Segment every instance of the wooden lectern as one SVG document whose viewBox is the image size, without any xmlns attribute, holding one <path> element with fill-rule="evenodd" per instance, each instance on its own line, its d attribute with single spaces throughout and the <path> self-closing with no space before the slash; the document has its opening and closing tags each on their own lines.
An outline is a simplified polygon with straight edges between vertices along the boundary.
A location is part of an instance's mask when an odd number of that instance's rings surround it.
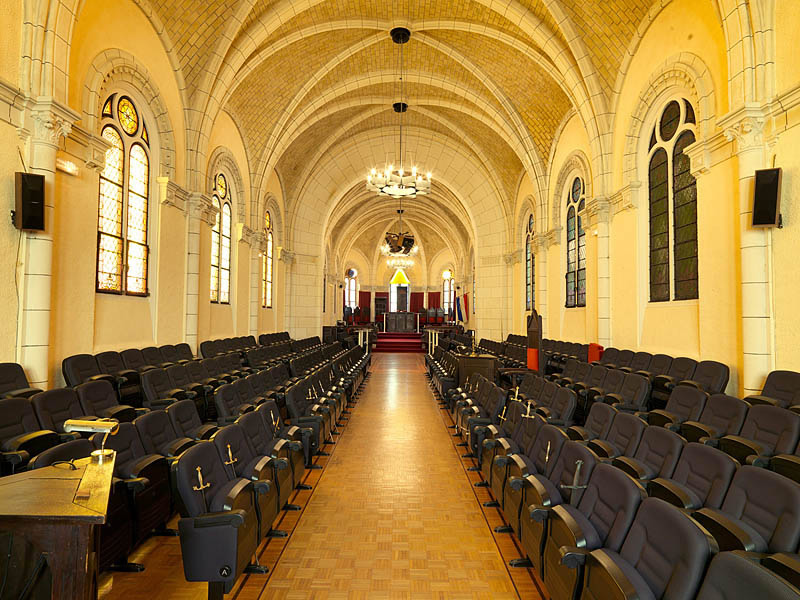
<svg viewBox="0 0 800 600">
<path fill-rule="evenodd" d="M 527 322 L 527 367 L 529 370 L 538 371 L 543 375 L 546 365 L 540 365 L 540 354 L 542 339 L 542 318 L 534 308 L 528 317 Z"/>
<path fill-rule="evenodd" d="M 105 523 L 115 460 L 112 456 L 101 464 L 89 458 L 74 461 L 75 470 L 65 463 L 0 478 L 0 534 L 18 544 L 29 543 L 35 550 L 32 560 L 9 571 L 8 591 L 16 586 L 23 590 L 29 575 L 34 577 L 37 560 L 43 556 L 52 582 L 50 598 L 54 600 L 89 600 L 97 597 L 96 527 Z M 0 572 L 10 566 L 5 563 L 5 556 L 0 556 Z M 0 552 L 5 555 L 6 546 Z"/>
</svg>

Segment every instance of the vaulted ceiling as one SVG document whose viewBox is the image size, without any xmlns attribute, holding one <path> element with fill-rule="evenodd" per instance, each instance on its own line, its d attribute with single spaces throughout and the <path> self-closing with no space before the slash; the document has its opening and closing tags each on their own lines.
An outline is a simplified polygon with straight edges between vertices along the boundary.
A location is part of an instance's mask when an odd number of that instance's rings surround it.
<svg viewBox="0 0 800 600">
<path fill-rule="evenodd" d="M 397 48 L 388 33 L 395 26 L 409 27 L 413 34 L 405 49 L 408 144 L 406 157 L 425 156 L 424 170 L 443 172 L 454 160 L 449 152 L 432 153 L 431 146 L 452 148 L 490 183 L 503 214 L 511 215 L 521 175 L 527 172 L 533 181 L 542 181 L 560 123 L 575 110 L 591 130 L 588 122 L 605 120 L 633 41 L 648 12 L 668 3 L 662 0 L 402 0 L 150 0 L 173 46 L 191 108 L 212 123 L 216 110 L 228 111 L 244 138 L 255 195 L 261 194 L 266 175 L 274 168 L 281 180 L 289 214 L 321 170 L 336 165 L 345 173 L 312 193 L 327 193 L 326 233 L 335 247 L 352 247 L 353 238 L 391 222 L 396 206 L 363 193 L 363 183 L 354 184 L 369 168 L 396 159 L 397 117 L 390 105 L 398 99 Z M 421 203 L 417 221 L 427 223 L 455 253 L 467 251 L 474 227 L 464 206 L 453 206 L 461 191 L 441 185 Z M 413 204 L 406 214 L 413 220 Z"/>
</svg>

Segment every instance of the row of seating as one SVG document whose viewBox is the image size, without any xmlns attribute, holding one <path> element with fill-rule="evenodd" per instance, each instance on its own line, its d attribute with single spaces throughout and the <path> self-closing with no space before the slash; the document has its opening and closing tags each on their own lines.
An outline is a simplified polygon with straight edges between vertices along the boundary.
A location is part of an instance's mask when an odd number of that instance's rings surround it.
<svg viewBox="0 0 800 600">
<path fill-rule="evenodd" d="M 263 346 L 268 346 L 272 345 L 292 341 L 288 332 L 276 332 L 274 333 L 270 333 L 260 334 L 258 340 L 259 344 Z"/>
<path fill-rule="evenodd" d="M 489 487 L 509 526 L 500 530 L 516 534 L 528 558 L 513 566 L 533 566 L 544 580 L 552 598 L 724 598 L 797 598 L 797 555 L 800 538 L 800 485 L 775 473 L 740 463 L 716 448 L 683 439 L 677 432 L 645 422 L 640 415 L 620 411 L 604 403 L 593 403 L 586 427 L 557 427 L 536 411 L 536 402 L 509 399 L 500 423 L 485 426 L 480 452 L 483 481 L 477 485 Z M 442 400 L 444 409 L 459 403 L 480 402 L 481 381 L 471 378 L 469 387 L 452 389 Z M 604 413 L 607 439 L 598 436 L 588 443 L 579 435 L 601 420 Z M 739 564 L 737 585 L 730 585 L 729 563 Z M 754 411 L 783 409 L 754 405 Z M 457 433 L 466 436 L 475 434 L 462 428 Z M 769 566 L 790 580 L 776 576 Z"/>
<path fill-rule="evenodd" d="M 201 341 L 199 348 L 199 353 L 202 357 L 207 358 L 232 352 L 244 352 L 259 345 L 256 341 L 255 336 L 243 336 Z"/>
<path fill-rule="evenodd" d="M 507 342 L 498 342 L 486 339 L 481 339 L 478 346 L 481 351 L 491 354 L 498 358 L 505 368 L 525 368 L 527 364 L 527 352 L 525 347 L 515 344 L 511 344 Z"/>
</svg>

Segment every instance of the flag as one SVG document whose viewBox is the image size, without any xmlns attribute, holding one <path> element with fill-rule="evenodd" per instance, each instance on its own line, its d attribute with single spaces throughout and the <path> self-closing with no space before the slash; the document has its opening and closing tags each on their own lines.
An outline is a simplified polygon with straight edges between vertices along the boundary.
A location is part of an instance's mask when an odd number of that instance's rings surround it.
<svg viewBox="0 0 800 600">
<path fill-rule="evenodd" d="M 457 297 L 456 298 L 456 305 L 457 321 L 464 321 L 461 308 L 461 298 Z"/>
<path fill-rule="evenodd" d="M 469 321 L 469 308 L 468 297 L 468 293 L 463 294 L 464 300 L 464 312 L 466 316 L 466 317 L 465 321 Z"/>
</svg>

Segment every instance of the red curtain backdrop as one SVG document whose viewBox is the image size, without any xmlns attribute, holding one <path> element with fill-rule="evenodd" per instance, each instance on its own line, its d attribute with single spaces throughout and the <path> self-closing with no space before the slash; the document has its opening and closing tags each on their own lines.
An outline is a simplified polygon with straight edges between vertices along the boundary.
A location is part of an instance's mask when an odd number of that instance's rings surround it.
<svg viewBox="0 0 800 600">
<path fill-rule="evenodd" d="M 428 292 L 428 308 L 441 308 L 441 292 Z"/>
<path fill-rule="evenodd" d="M 469 321 L 469 303 L 468 298 L 469 294 L 465 293 L 463 296 L 463 313 L 464 321 L 467 322 Z"/>
<path fill-rule="evenodd" d="M 418 312 L 424 305 L 424 292 L 412 292 L 410 295 L 410 312 Z"/>
</svg>

